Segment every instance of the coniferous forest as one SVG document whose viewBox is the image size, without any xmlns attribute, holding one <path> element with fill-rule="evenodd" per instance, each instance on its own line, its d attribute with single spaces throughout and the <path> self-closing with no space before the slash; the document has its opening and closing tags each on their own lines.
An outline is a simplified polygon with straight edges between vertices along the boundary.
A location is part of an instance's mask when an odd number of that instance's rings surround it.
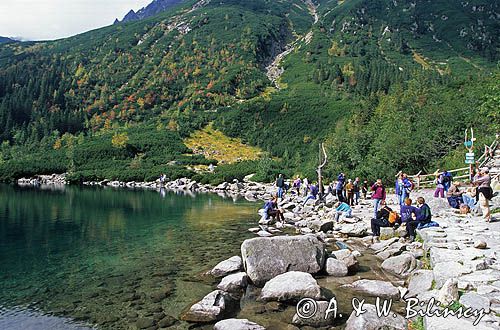
<svg viewBox="0 0 500 330">
<path fill-rule="evenodd" d="M 65 39 L 43 42 L 9 42 L 0 44 L 0 180 L 9 181 L 28 175 L 68 172 L 71 181 L 114 179 L 125 181 L 154 179 L 164 172 L 169 178 L 192 177 L 200 181 L 215 183 L 257 172 L 257 179 L 270 180 L 279 172 L 314 176 L 320 141 L 325 143 L 330 159 L 324 173 L 329 177 L 341 170 L 358 176 L 390 178 L 400 170 L 411 172 L 458 166 L 463 163 L 463 136 L 465 128 L 474 127 L 480 145 L 490 142 L 500 127 L 500 4 L 493 0 L 450 1 L 364 0 L 319 0 L 312 2 L 297 0 L 228 0 L 221 2 L 185 1 L 157 15 L 136 21 L 120 23 Z M 182 140 L 210 123 L 228 136 L 241 138 L 245 143 L 260 147 L 264 152 L 262 159 L 219 166 L 213 174 L 201 175 L 192 170 L 193 165 L 206 165 L 216 162 L 187 148 Z M 289 49 L 279 64 L 283 71 L 273 83 L 265 74 L 276 56 Z"/>
</svg>

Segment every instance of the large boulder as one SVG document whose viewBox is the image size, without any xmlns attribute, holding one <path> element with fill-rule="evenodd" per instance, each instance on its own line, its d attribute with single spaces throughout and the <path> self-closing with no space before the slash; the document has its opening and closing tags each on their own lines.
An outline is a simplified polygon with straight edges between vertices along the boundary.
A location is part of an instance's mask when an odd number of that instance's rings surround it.
<svg viewBox="0 0 500 330">
<path fill-rule="evenodd" d="M 464 307 L 473 309 L 478 310 L 482 309 L 486 312 L 484 313 L 489 313 L 490 311 L 490 299 L 473 292 L 463 294 L 460 298 L 459 301 Z"/>
<path fill-rule="evenodd" d="M 376 306 L 371 304 L 364 304 L 362 308 L 366 311 L 362 314 L 357 316 L 355 311 L 352 312 L 346 324 L 345 330 L 361 330 L 359 329 L 368 330 L 407 330 L 407 323 L 406 319 L 402 316 L 398 314 L 392 312 L 387 316 L 378 317 L 377 313 Z"/>
<path fill-rule="evenodd" d="M 328 258 L 326 262 L 326 271 L 330 276 L 339 277 L 346 276 L 348 273 L 348 268 L 344 262 L 335 258 Z"/>
<path fill-rule="evenodd" d="M 311 274 L 303 272 L 291 271 L 277 276 L 266 283 L 262 289 L 260 298 L 265 301 L 269 301 L 273 300 L 280 301 L 289 301 L 300 300 L 304 298 L 321 299 L 321 289 L 316 280 L 312 276 Z"/>
<path fill-rule="evenodd" d="M 223 277 L 231 273 L 237 272 L 241 270 L 242 270 L 242 261 L 241 257 L 237 256 L 234 256 L 217 264 L 209 273 L 214 276 L 217 277 Z"/>
<path fill-rule="evenodd" d="M 362 279 L 345 286 L 349 287 L 353 290 L 367 295 L 372 296 L 390 299 L 396 299 L 400 297 L 399 289 L 389 282 L 377 280 L 372 280 Z"/>
<path fill-rule="evenodd" d="M 330 302 L 326 301 L 316 301 L 316 312 L 309 318 L 310 309 L 306 310 L 306 315 L 299 316 L 297 313 L 293 316 L 292 323 L 299 326 L 308 326 L 316 328 L 320 327 L 324 327 L 333 325 L 335 318 L 335 312 L 329 310 Z M 331 306 L 332 310 L 335 306 Z"/>
<path fill-rule="evenodd" d="M 216 321 L 222 319 L 228 311 L 230 311 L 232 306 L 230 306 L 233 301 L 229 294 L 223 291 L 219 290 L 215 290 L 207 295 L 200 301 L 191 306 L 187 312 L 183 314 L 181 318 L 186 321 L 191 322 L 207 323 Z"/>
<path fill-rule="evenodd" d="M 265 330 L 265 328 L 261 326 L 256 323 L 252 322 L 247 319 L 227 319 L 217 322 L 214 326 L 214 330 Z"/>
<path fill-rule="evenodd" d="M 410 253 L 403 253 L 403 254 L 386 259 L 381 265 L 382 269 L 396 275 L 404 277 L 409 275 L 412 271 L 416 269 L 417 265 L 416 258 Z"/>
<path fill-rule="evenodd" d="M 258 286 L 262 286 L 269 280 L 281 274 L 291 271 L 299 271 L 313 274 L 318 272 L 323 268 L 325 260 L 325 244 L 316 237 L 311 235 L 303 236 L 280 236 L 268 238 L 258 238 L 248 239 L 244 241 L 241 247 L 241 251 L 243 259 L 243 264 L 247 274 L 253 283 Z"/>
</svg>

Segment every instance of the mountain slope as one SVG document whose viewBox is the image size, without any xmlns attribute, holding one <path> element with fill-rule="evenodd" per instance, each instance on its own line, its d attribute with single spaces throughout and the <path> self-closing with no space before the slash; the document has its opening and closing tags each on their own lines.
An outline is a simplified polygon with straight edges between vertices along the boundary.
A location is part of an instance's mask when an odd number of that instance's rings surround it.
<svg viewBox="0 0 500 330">
<path fill-rule="evenodd" d="M 374 164 L 363 165 L 363 157 L 372 153 L 375 159 L 383 149 L 384 160 L 412 170 L 430 164 L 446 154 L 469 121 L 475 121 L 472 110 L 482 105 L 482 97 L 464 101 L 468 110 L 449 109 L 459 105 L 446 96 L 461 91 L 466 95 L 473 90 L 486 97 L 498 59 L 498 3 L 494 1 L 470 1 L 466 4 L 442 1 L 423 1 L 413 4 L 409 1 L 365 0 L 331 1 L 269 0 L 209 2 L 203 1 L 182 3 L 152 17 L 115 25 L 59 41 L 8 44 L 0 47 L 0 140 L 4 141 L 2 155 L 5 177 L 44 171 L 61 170 L 61 166 L 29 169 L 32 160 L 23 163 L 24 171 L 9 171 L 10 161 L 27 153 L 43 152 L 45 157 L 50 154 L 83 179 L 115 177 L 117 172 L 140 173 L 139 178 L 161 170 L 176 175 L 186 175 L 185 164 L 208 161 L 198 157 L 191 161 L 184 157 L 174 172 L 166 164 L 179 155 L 168 152 L 170 161 L 162 161 L 158 154 L 165 155 L 156 144 L 137 144 L 142 139 L 157 139 L 157 135 L 147 133 L 153 127 L 177 141 L 210 123 L 232 137 L 238 137 L 282 159 L 282 163 L 262 165 L 263 171 L 286 170 L 290 173 L 302 169 L 313 176 L 317 155 L 317 142 L 328 140 L 337 160 L 331 171 L 342 167 L 360 171 L 364 175 L 389 175 L 389 169 L 380 172 Z M 394 101 L 395 96 L 419 101 L 424 124 L 414 132 L 420 134 L 427 126 L 439 129 L 442 135 L 429 135 L 429 145 L 434 146 L 445 133 L 449 138 L 437 150 L 416 161 L 394 162 L 395 157 L 376 130 L 377 113 L 412 111 L 412 102 L 400 103 Z M 93 169 L 74 160 L 74 150 L 94 148 L 104 135 L 109 139 L 110 152 L 125 145 L 124 153 L 119 153 L 114 171 L 103 169 L 105 158 Z M 461 122 L 441 130 L 428 114 L 440 111 L 447 120 L 458 114 Z M 271 69 L 276 71 L 277 88 L 266 76 Z M 347 155 L 338 148 L 340 142 L 353 150 Z M 126 133 L 132 128 L 136 137 L 127 144 Z M 362 146 L 355 143 L 360 135 L 365 139 Z M 361 135 L 365 126 L 371 128 L 367 135 Z M 424 86 L 434 86 L 432 93 L 425 91 Z M 111 137 L 123 142 L 112 146 Z M 421 98 L 432 99 L 432 104 L 424 103 Z M 410 144 L 409 149 L 412 153 L 418 147 Z"/>
<path fill-rule="evenodd" d="M 9 38 L 0 36 L 0 44 L 5 43 L 13 42 L 15 41 Z"/>
</svg>

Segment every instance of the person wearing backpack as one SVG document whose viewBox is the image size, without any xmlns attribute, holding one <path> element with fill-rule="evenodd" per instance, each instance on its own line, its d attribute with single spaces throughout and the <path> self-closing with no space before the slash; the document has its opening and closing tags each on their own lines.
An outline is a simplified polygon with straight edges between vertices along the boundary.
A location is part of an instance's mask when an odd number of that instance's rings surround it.
<svg viewBox="0 0 500 330">
<path fill-rule="evenodd" d="M 443 178 L 442 182 L 443 184 L 444 192 L 448 192 L 448 189 L 451 187 L 453 179 L 453 175 L 446 170 L 443 173 Z"/>
</svg>

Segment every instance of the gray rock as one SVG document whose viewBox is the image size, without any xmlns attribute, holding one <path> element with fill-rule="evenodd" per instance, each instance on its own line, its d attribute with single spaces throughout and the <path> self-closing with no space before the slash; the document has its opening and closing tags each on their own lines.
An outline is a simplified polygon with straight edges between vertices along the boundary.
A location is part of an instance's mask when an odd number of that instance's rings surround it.
<svg viewBox="0 0 500 330">
<path fill-rule="evenodd" d="M 260 298 L 265 301 L 269 301 L 273 300 L 278 301 L 300 300 L 304 298 L 321 299 L 321 289 L 311 274 L 303 272 L 291 271 L 277 276 L 267 282 L 262 289 Z"/>
<path fill-rule="evenodd" d="M 335 319 L 335 313 L 332 311 L 327 312 L 329 308 L 329 302 L 325 301 L 317 301 L 316 303 L 317 309 L 316 313 L 310 318 L 304 318 L 300 317 L 297 313 L 293 316 L 292 323 L 296 325 L 303 326 L 308 326 L 317 328 L 318 327 L 323 327 L 328 326 L 333 324 Z"/>
<path fill-rule="evenodd" d="M 243 266 L 241 257 L 237 256 L 234 256 L 217 264 L 209 273 L 214 276 L 217 277 L 223 277 L 231 273 L 233 273 L 242 270 L 242 266 Z"/>
<path fill-rule="evenodd" d="M 474 244 L 474 248 L 481 249 L 486 249 L 487 247 L 487 243 L 483 240 L 477 240 Z"/>
<path fill-rule="evenodd" d="M 231 274 L 223 278 L 217 287 L 219 289 L 223 291 L 230 292 L 230 293 L 237 292 L 241 290 L 247 286 L 248 278 L 248 276 L 243 272 L 238 272 L 240 273 Z"/>
<path fill-rule="evenodd" d="M 368 225 L 363 222 L 357 222 L 359 223 L 349 224 L 344 224 L 340 229 L 340 233 L 350 236 L 359 237 L 365 236 L 368 230 Z"/>
<path fill-rule="evenodd" d="M 227 311 L 231 309 L 230 305 L 233 300 L 231 298 L 228 293 L 220 290 L 215 290 L 207 295 L 200 301 L 191 306 L 189 310 L 185 313 L 181 317 L 184 321 L 206 323 L 204 322 L 212 322 L 217 321 L 223 318 Z"/>
<path fill-rule="evenodd" d="M 378 280 L 372 280 L 362 279 L 355 282 L 349 285 L 346 285 L 346 287 L 350 287 L 352 290 L 371 296 L 382 297 L 380 298 L 397 299 L 400 294 L 398 289 L 392 283 Z"/>
<path fill-rule="evenodd" d="M 258 286 L 262 286 L 269 280 L 288 271 L 298 271 L 310 273 L 316 273 L 323 269 L 325 258 L 325 244 L 312 235 L 307 235 L 303 236 L 282 236 L 267 238 L 257 238 L 245 240 L 241 247 L 243 262 L 246 272 L 253 283 Z"/>
<path fill-rule="evenodd" d="M 455 301 L 458 301 L 459 296 L 458 293 L 458 282 L 456 278 L 451 278 L 447 280 L 439 291 L 437 299 L 441 303 L 446 306 Z"/>
<path fill-rule="evenodd" d="M 467 308 L 471 308 L 476 310 L 483 309 L 487 313 L 491 312 L 490 311 L 490 300 L 487 298 L 478 294 L 473 292 L 468 292 L 470 293 L 466 293 L 461 296 L 459 302 L 464 306 Z"/>
<path fill-rule="evenodd" d="M 384 261 L 381 266 L 384 270 L 394 274 L 400 276 L 404 277 L 409 275 L 412 271 L 416 269 L 417 265 L 416 259 L 412 254 L 408 253 L 403 253 L 403 254 L 389 258 Z"/>
<path fill-rule="evenodd" d="M 315 232 L 327 232 L 333 230 L 334 225 L 334 221 L 330 220 L 326 221 L 319 220 L 315 220 L 308 223 L 308 227 Z"/>
<path fill-rule="evenodd" d="M 370 247 L 372 250 L 377 251 L 381 251 L 386 248 L 390 245 L 398 241 L 399 239 L 396 237 L 390 239 L 381 241 L 377 243 L 372 244 Z"/>
<path fill-rule="evenodd" d="M 459 319 L 455 317 L 450 316 L 445 318 L 436 316 L 424 316 L 424 325 L 425 329 L 448 330 L 464 330 L 468 329 L 475 330 L 492 330 L 492 328 L 486 326 L 480 323 L 476 326 L 474 326 L 472 321 L 463 318 Z"/>
<path fill-rule="evenodd" d="M 437 289 L 441 288 L 446 281 L 451 278 L 455 278 L 461 276 L 461 275 L 470 273 L 471 269 L 455 261 L 451 261 L 449 262 L 441 262 L 436 264 L 433 269 L 435 282 L 436 282 L 436 287 Z"/>
<path fill-rule="evenodd" d="M 411 274 L 409 283 L 408 288 L 408 297 L 416 296 L 432 289 L 432 284 L 434 280 L 433 270 L 417 270 Z"/>
<path fill-rule="evenodd" d="M 346 276 L 348 273 L 348 268 L 344 262 L 335 258 L 328 258 L 326 262 L 326 271 L 330 276 L 339 277 Z"/>
<path fill-rule="evenodd" d="M 358 266 L 358 262 L 350 250 L 346 249 L 342 249 L 340 250 L 334 251 L 331 253 L 333 257 L 343 262 L 350 271 L 352 271 L 356 270 Z"/>
<path fill-rule="evenodd" d="M 265 328 L 261 326 L 256 323 L 252 322 L 247 319 L 227 319 L 217 322 L 214 326 L 214 330 L 265 330 Z"/>
<path fill-rule="evenodd" d="M 402 316 L 398 314 L 391 315 L 391 314 L 386 317 L 378 317 L 376 310 L 376 306 L 371 304 L 364 304 L 363 307 L 366 312 L 356 317 L 355 311 L 352 312 L 346 324 L 345 330 L 407 330 L 407 323 L 406 319 Z"/>
</svg>

